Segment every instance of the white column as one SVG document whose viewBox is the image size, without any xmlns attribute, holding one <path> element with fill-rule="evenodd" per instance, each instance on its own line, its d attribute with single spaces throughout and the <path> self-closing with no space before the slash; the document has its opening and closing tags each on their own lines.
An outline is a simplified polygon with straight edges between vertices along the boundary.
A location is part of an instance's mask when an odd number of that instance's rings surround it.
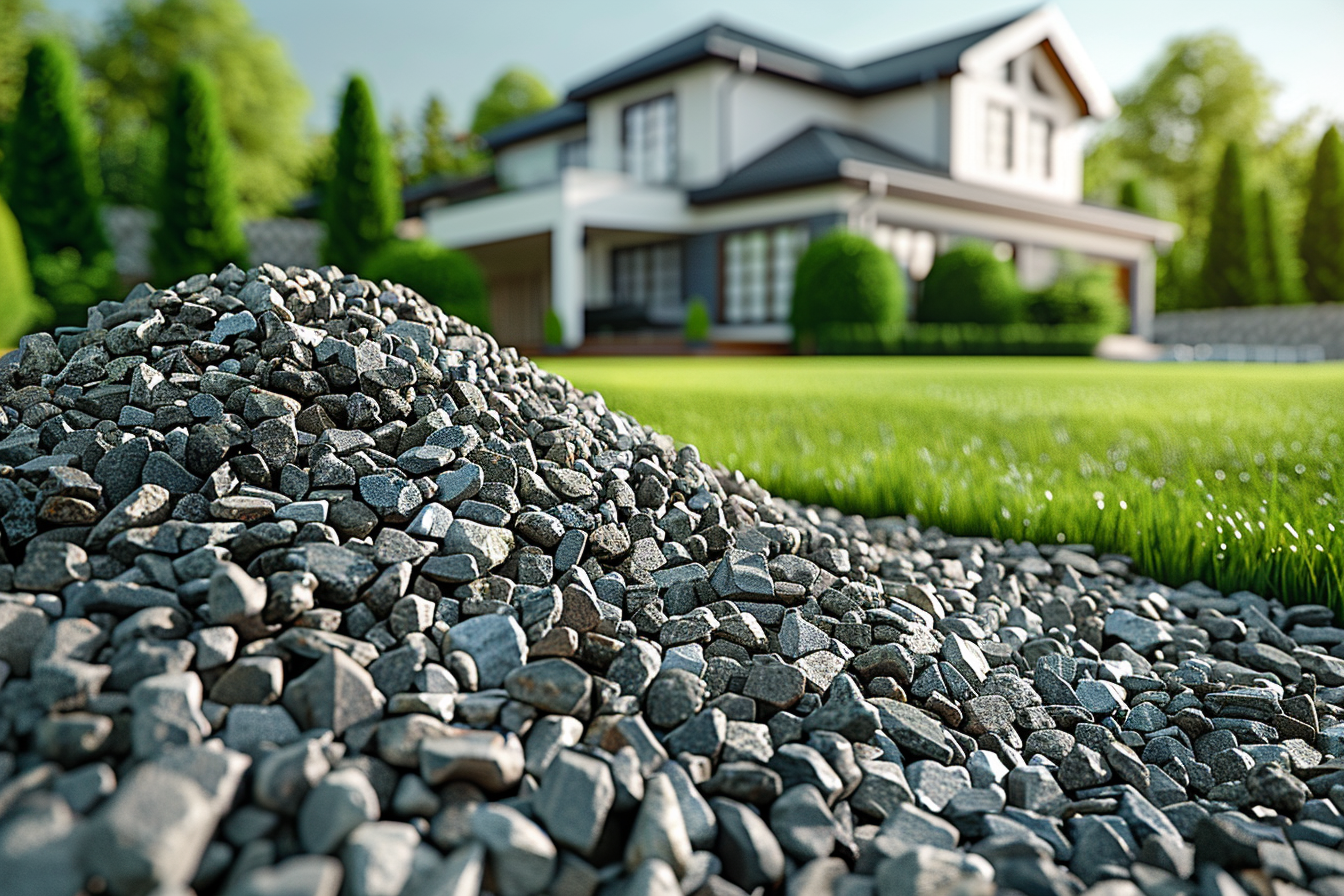
<svg viewBox="0 0 1344 896">
<path fill-rule="evenodd" d="M 1154 253 L 1151 246 L 1144 246 L 1140 256 L 1132 265 L 1130 282 L 1131 332 L 1148 340 L 1153 338 L 1154 326 L 1156 266 Z"/>
<path fill-rule="evenodd" d="M 583 267 L 582 224 L 571 215 L 562 211 L 552 232 L 551 257 L 551 273 L 552 279 L 551 304 L 563 326 L 564 347 L 569 348 L 580 346 L 584 340 L 584 274 Z"/>
</svg>

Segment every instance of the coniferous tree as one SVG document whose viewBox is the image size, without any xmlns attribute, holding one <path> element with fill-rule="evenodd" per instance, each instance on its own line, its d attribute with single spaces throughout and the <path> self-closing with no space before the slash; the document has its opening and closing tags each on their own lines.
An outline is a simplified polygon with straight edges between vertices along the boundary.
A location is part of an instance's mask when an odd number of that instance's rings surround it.
<svg viewBox="0 0 1344 896">
<path fill-rule="evenodd" d="M 57 313 L 56 324 L 83 324 L 87 307 L 107 293 L 115 277 L 113 260 L 99 214 L 100 181 L 88 137 L 74 59 L 65 44 L 48 36 L 35 41 L 28 54 L 25 81 L 16 116 L 10 129 L 4 193 L 18 222 L 39 295 L 51 302 Z"/>
<path fill-rule="evenodd" d="M 386 140 L 379 127 L 370 90 L 362 77 L 353 76 L 346 91 L 335 141 L 334 176 L 327 189 L 323 216 L 328 228 L 324 252 L 325 260 L 355 272 L 371 254 L 392 239 L 394 227 L 401 216 L 401 203 L 396 183 L 396 175 Z"/>
<path fill-rule="evenodd" d="M 1209 235 L 1202 276 L 1205 305 L 1211 307 L 1245 306 L 1263 303 L 1267 297 L 1264 268 L 1263 238 L 1260 233 L 1260 212 L 1255 207 L 1249 186 L 1244 153 L 1239 144 L 1232 142 L 1227 145 L 1212 202 Z"/>
<path fill-rule="evenodd" d="M 18 224 L 4 200 L 0 198 L 0 349 L 16 346 L 19 338 L 50 321 L 51 309 L 43 302 L 34 296 L 28 264 Z"/>
<path fill-rule="evenodd" d="M 1304 216 L 1299 251 L 1305 267 L 1304 282 L 1308 297 L 1315 302 L 1344 301 L 1344 144 L 1337 128 L 1332 126 L 1325 133 L 1318 148 L 1314 170 L 1309 184 L 1308 201 Z"/>
<path fill-rule="evenodd" d="M 1265 277 L 1269 300 L 1276 304 L 1293 304 L 1305 301 L 1297 260 L 1294 256 L 1288 233 L 1283 224 L 1277 198 L 1267 187 L 1260 191 L 1259 198 Z"/>
<path fill-rule="evenodd" d="M 1156 216 L 1156 208 L 1146 184 L 1138 178 L 1130 178 L 1122 183 L 1119 192 L 1119 203 L 1121 207 L 1149 216 Z"/>
<path fill-rule="evenodd" d="M 212 78 L 202 66 L 190 65 L 182 67 L 174 80 L 168 103 L 166 156 L 158 203 L 159 221 L 154 233 L 153 259 L 156 275 L 164 286 L 198 273 L 218 270 L 230 262 L 247 268 L 247 244 L 243 233 L 231 165 L 231 155 Z"/>
<path fill-rule="evenodd" d="M 447 108 L 438 96 L 430 96 L 421 118 L 420 147 L 417 174 L 417 179 L 425 179 L 439 175 L 458 173 L 462 163 L 455 152 L 453 136 L 449 127 L 449 116 Z"/>
</svg>

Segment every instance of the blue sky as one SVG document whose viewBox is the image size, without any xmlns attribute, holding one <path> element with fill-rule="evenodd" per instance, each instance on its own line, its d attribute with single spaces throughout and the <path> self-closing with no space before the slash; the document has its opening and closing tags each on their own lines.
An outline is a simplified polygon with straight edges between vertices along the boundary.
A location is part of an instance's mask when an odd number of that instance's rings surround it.
<svg viewBox="0 0 1344 896">
<path fill-rule="evenodd" d="M 1027 9 L 1033 4 L 1001 0 L 679 0 L 472 0 L 247 0 L 258 22 L 284 42 L 314 98 L 309 124 L 318 130 L 331 128 L 342 83 L 352 69 L 371 78 L 384 118 L 395 111 L 414 120 L 431 91 L 447 100 L 456 126 L 466 127 L 475 103 L 501 69 L 513 64 L 527 64 L 559 91 L 631 54 L 719 17 L 840 62 L 860 60 Z M 1336 120 L 1344 117 L 1344 0 L 1073 0 L 1056 0 L 1112 90 L 1133 83 L 1170 37 L 1217 28 L 1232 32 L 1283 88 L 1275 108 L 1284 119 L 1316 106 Z M 119 4 L 112 0 L 46 0 L 53 9 L 96 21 Z"/>
</svg>

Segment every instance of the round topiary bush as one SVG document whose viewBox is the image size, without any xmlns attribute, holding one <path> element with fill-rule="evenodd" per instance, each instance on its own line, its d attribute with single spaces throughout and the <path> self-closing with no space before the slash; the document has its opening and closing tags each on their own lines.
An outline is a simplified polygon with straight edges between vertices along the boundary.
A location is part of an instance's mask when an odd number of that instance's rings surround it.
<svg viewBox="0 0 1344 896">
<path fill-rule="evenodd" d="M 796 332 L 809 332 L 831 323 L 888 324 L 899 325 L 905 318 L 905 283 L 892 257 L 862 236 L 837 229 L 813 242 L 797 264 L 791 314 L 791 322 Z"/>
<path fill-rule="evenodd" d="M 1123 329 L 1126 315 L 1113 274 L 1101 267 L 1087 267 L 1064 272 L 1051 286 L 1028 297 L 1026 304 L 1027 317 L 1030 322 L 1049 326 L 1078 324 L 1091 325 L 1108 334 Z"/>
<path fill-rule="evenodd" d="M 444 310 L 484 329 L 489 329 L 489 295 L 482 272 L 472 259 L 465 254 L 439 246 L 426 240 L 407 241 L 399 240 L 390 243 L 375 253 L 365 267 L 369 278 L 375 280 L 386 279 L 409 287 Z"/>
<path fill-rule="evenodd" d="M 1022 321 L 1024 314 L 1024 294 L 1017 281 L 1013 265 L 996 257 L 991 246 L 981 242 L 968 241 L 960 244 L 937 258 L 924 282 L 923 291 L 917 310 L 917 320 L 922 323 L 961 323 L 1006 324 Z"/>
</svg>

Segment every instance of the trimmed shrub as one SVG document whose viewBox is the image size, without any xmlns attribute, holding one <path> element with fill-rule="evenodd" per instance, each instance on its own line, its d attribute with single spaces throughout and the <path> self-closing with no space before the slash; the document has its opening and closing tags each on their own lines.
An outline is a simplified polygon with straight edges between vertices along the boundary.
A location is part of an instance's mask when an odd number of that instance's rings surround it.
<svg viewBox="0 0 1344 896">
<path fill-rule="evenodd" d="M 905 318 L 905 284 L 892 257 L 863 236 L 837 229 L 813 242 L 800 259 L 796 269 L 790 321 L 796 333 L 811 332 L 824 325 L 832 323 L 900 324 Z"/>
<path fill-rule="evenodd" d="M 1027 322 L 1049 326 L 1077 324 L 1093 326 L 1103 333 L 1117 332 L 1124 328 L 1126 315 L 1113 273 L 1102 267 L 1081 267 L 1065 270 L 1052 285 L 1027 297 L 1025 306 Z"/>
<path fill-rule="evenodd" d="M 1263 239 L 1260 232 L 1261 214 L 1254 206 L 1253 195 L 1250 191 L 1245 153 L 1239 144 L 1232 142 L 1226 147 L 1210 211 L 1210 228 L 1201 278 L 1204 292 L 1204 304 L 1209 307 L 1249 306 L 1264 303 L 1268 297 L 1263 254 Z"/>
<path fill-rule="evenodd" d="M 708 343 L 711 321 L 707 305 L 703 297 L 695 296 L 689 300 L 684 327 L 684 337 L 687 344 L 695 345 Z"/>
<path fill-rule="evenodd" d="M 406 285 L 447 312 L 485 329 L 490 328 L 489 295 L 483 275 L 476 263 L 464 253 L 444 248 L 426 240 L 408 241 L 397 240 L 388 244 L 372 256 L 364 266 L 363 275 L 376 281 L 384 279 Z"/>
<path fill-rule="evenodd" d="M 6 203 L 0 197 L 0 349 L 11 348 L 17 345 L 19 338 L 48 323 L 52 315 L 51 309 L 34 295 L 29 269 L 18 224 Z"/>
<path fill-rule="evenodd" d="M 1091 354 L 1104 333 L 1090 324 L 1067 324 L 1052 326 L 1027 323 L 996 325 L 943 323 L 939 324 L 918 324 L 901 328 L 880 325 L 830 324 L 818 331 L 817 350 L 819 354 L 840 355 L 940 355 L 1015 356 L 1086 356 Z"/>
<path fill-rule="evenodd" d="M 349 270 L 364 271 L 366 260 L 391 240 L 402 210 L 393 161 L 385 138 L 379 126 L 370 89 L 362 77 L 351 77 L 344 97 L 338 129 L 334 139 L 335 151 L 334 174 L 327 187 L 323 208 L 323 219 L 327 226 L 327 236 L 323 251 L 325 260 Z"/>
<path fill-rule="evenodd" d="M 543 329 L 543 337 L 545 346 L 549 348 L 558 348 L 564 345 L 564 332 L 563 323 L 553 308 L 548 308 L 544 316 Z"/>
<path fill-rule="evenodd" d="M 247 268 L 247 250 L 231 168 L 230 152 L 213 81 L 203 66 L 191 65 L 181 68 L 174 79 L 168 104 L 166 157 L 158 202 L 159 221 L 154 233 L 153 257 L 156 276 L 165 287 L 201 271 L 216 271 L 231 262 L 242 268 Z"/>
<path fill-rule="evenodd" d="M 1344 301 L 1344 143 L 1337 128 L 1332 126 L 1324 134 L 1318 148 L 1312 176 L 1308 188 L 1308 201 L 1304 216 L 1299 246 L 1300 255 L 1305 267 L 1303 279 L 1308 297 L 1317 303 Z"/>
<path fill-rule="evenodd" d="M 916 310 L 919 323 L 959 323 L 1008 324 L 1021 321 L 1024 316 L 1024 293 L 1018 283 L 1013 265 L 996 257 L 991 246 L 979 241 L 967 241 L 958 245 L 936 259 L 924 282 L 922 295 Z"/>
</svg>

